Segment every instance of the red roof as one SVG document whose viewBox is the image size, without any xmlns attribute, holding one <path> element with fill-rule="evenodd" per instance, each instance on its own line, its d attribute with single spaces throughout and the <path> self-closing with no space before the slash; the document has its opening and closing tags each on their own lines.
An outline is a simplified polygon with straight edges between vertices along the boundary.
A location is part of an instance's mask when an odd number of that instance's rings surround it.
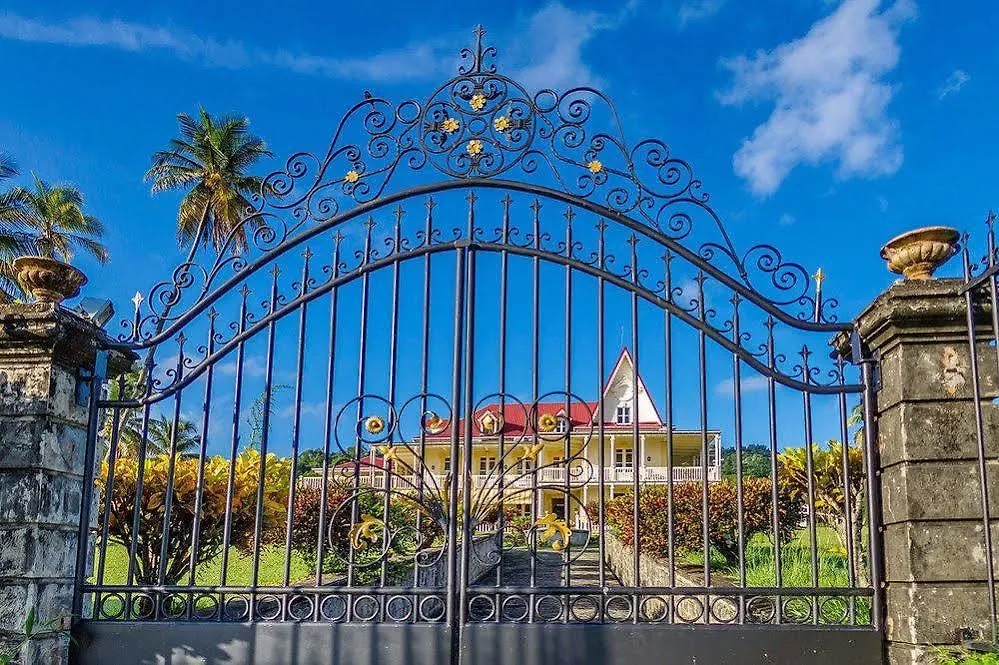
<svg viewBox="0 0 999 665">
<path fill-rule="evenodd" d="M 508 436 L 516 436 L 533 433 L 533 423 L 545 415 L 555 416 L 561 422 L 565 413 L 565 402 L 542 402 L 537 405 L 537 415 L 532 414 L 530 406 L 517 403 L 505 403 L 503 413 L 503 426 L 501 431 L 487 433 L 479 424 L 484 416 L 489 412 L 495 416 L 500 414 L 500 404 L 497 402 L 486 405 L 475 411 L 472 432 L 474 436 L 497 436 L 501 433 Z M 569 420 L 574 431 L 583 432 L 589 429 L 591 421 L 596 426 L 593 418 L 599 407 L 599 402 L 571 402 L 569 406 Z M 451 434 L 450 422 L 442 429 L 432 434 L 428 430 L 428 439 L 450 438 Z M 605 422 L 605 429 L 631 431 L 633 425 L 619 425 L 614 422 Z M 659 429 L 660 425 L 659 421 L 647 421 L 639 423 L 641 429 L 648 431 L 650 426 L 654 429 Z M 459 432 L 464 430 L 464 418 L 459 423 Z"/>
</svg>

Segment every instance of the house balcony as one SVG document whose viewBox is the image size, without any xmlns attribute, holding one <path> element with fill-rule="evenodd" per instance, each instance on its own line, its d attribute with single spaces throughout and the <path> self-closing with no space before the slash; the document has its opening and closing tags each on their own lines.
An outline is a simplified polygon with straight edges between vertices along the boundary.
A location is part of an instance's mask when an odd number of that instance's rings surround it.
<svg viewBox="0 0 999 665">
<path fill-rule="evenodd" d="M 635 483 L 635 469 L 631 467 L 604 467 L 603 472 L 605 485 L 628 485 Z M 643 466 L 638 468 L 638 483 L 643 484 L 667 484 L 669 480 L 669 468 L 664 466 Z M 672 466 L 673 483 L 701 482 L 704 476 L 704 468 L 700 466 Z M 541 468 L 536 475 L 539 485 L 563 485 L 566 481 L 566 469 L 562 467 Z M 384 489 L 387 475 L 380 469 L 373 470 L 361 468 L 360 485 Z M 507 473 L 503 480 L 503 487 L 518 489 L 531 487 L 533 476 L 516 473 Z M 571 469 L 568 482 L 574 487 L 596 486 L 599 481 L 596 468 L 584 483 L 581 474 L 586 472 L 582 470 Z M 471 475 L 472 487 L 501 487 L 498 474 L 476 474 Z M 418 479 L 415 475 L 393 474 L 392 487 L 401 489 L 417 486 Z M 427 472 L 425 476 L 425 486 L 444 487 L 446 476 Z M 300 478 L 300 487 L 322 488 L 322 478 L 316 476 Z M 721 481 L 721 467 L 709 465 L 706 476 L 709 482 Z M 349 483 L 353 475 L 331 474 L 331 478 L 336 477 Z"/>
</svg>

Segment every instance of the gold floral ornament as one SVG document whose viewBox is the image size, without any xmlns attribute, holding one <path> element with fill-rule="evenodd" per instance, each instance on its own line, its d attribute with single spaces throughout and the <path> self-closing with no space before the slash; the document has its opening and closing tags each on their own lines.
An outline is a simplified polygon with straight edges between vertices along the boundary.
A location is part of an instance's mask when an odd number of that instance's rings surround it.
<svg viewBox="0 0 999 665">
<path fill-rule="evenodd" d="M 494 119 L 494 126 L 497 131 L 502 132 L 506 131 L 512 127 L 512 122 L 509 117 L 502 115 Z"/>
<path fill-rule="evenodd" d="M 452 117 L 449 117 L 443 121 L 441 125 L 442 130 L 447 133 L 453 133 L 457 132 L 460 128 L 460 122 L 456 119 Z"/>
<path fill-rule="evenodd" d="M 538 429 L 542 432 L 548 433 L 554 431 L 558 424 L 558 419 L 553 414 L 542 414 L 538 420 Z"/>
<path fill-rule="evenodd" d="M 469 141 L 466 147 L 467 152 L 471 155 L 475 156 L 480 154 L 483 149 L 483 145 L 481 141 L 477 139 L 472 139 L 474 140 Z"/>
<path fill-rule="evenodd" d="M 471 96 L 469 103 L 472 109 L 478 111 L 484 108 L 486 104 L 486 98 L 484 94 L 480 93 L 476 93 Z"/>
<path fill-rule="evenodd" d="M 350 170 L 344 175 L 344 180 L 348 183 L 353 184 L 357 182 L 360 178 L 360 174 L 355 170 Z"/>
<path fill-rule="evenodd" d="M 395 461 L 399 461 L 399 446 L 382 445 L 374 447 L 381 455 L 385 462 Z"/>
<path fill-rule="evenodd" d="M 521 448 L 522 450 L 518 458 L 518 461 L 529 460 L 536 461 L 539 453 L 544 448 L 544 442 L 541 442 L 532 446 L 528 444 L 523 444 Z"/>
<path fill-rule="evenodd" d="M 364 425 L 366 431 L 373 435 L 377 435 L 383 432 L 385 428 L 385 422 L 380 416 L 370 416 L 365 420 Z"/>
<path fill-rule="evenodd" d="M 432 434 L 437 434 L 443 431 L 447 426 L 447 421 L 442 418 L 437 414 L 433 412 L 429 412 L 424 419 L 424 427 L 426 431 Z"/>
<path fill-rule="evenodd" d="M 351 544 L 354 549 L 364 549 L 369 544 L 374 544 L 379 540 L 384 523 L 379 519 L 369 514 L 366 514 L 361 517 L 361 521 L 352 525 L 349 534 Z"/>
<path fill-rule="evenodd" d="M 551 544 L 552 549 L 556 551 L 563 551 L 570 543 L 571 532 L 566 523 L 566 522 L 556 517 L 555 513 L 548 513 L 536 521 L 535 527 L 543 530 L 540 535 L 541 539 L 547 541 L 558 535 L 560 539 Z"/>
<path fill-rule="evenodd" d="M 591 160 L 587 165 L 588 170 L 593 174 L 597 174 L 603 171 L 603 165 L 601 161 L 597 160 Z"/>
</svg>

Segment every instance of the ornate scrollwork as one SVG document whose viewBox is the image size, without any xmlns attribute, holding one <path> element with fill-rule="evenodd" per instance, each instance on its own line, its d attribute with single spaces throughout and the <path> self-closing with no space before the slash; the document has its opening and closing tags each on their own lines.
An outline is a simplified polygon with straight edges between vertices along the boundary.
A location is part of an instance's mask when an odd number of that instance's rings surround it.
<svg viewBox="0 0 999 665">
<path fill-rule="evenodd" d="M 146 308 L 127 323 L 123 340 L 137 347 L 150 347 L 175 333 L 180 320 L 233 285 L 236 275 L 260 269 L 266 261 L 288 250 L 310 226 L 341 224 L 362 206 L 378 203 L 401 170 L 465 181 L 507 178 L 512 186 L 552 191 L 598 206 L 637 225 L 658 239 L 691 244 L 688 260 L 709 263 L 763 301 L 782 307 L 799 307 L 791 316 L 816 324 L 834 324 L 836 300 L 815 297 L 811 275 L 801 266 L 785 261 L 776 249 L 766 244 L 738 253 L 689 163 L 673 155 L 665 142 L 647 138 L 633 144 L 626 139 L 613 102 L 599 90 L 583 86 L 560 93 L 547 89 L 532 93 L 495 66 L 496 48 L 483 45 L 484 30 L 477 30 L 475 47 L 463 49 L 457 74 L 422 100 L 408 100 L 397 104 L 369 95 L 349 109 L 338 124 L 326 155 L 298 152 L 265 178 L 240 228 L 233 230 L 213 264 L 205 268 L 191 261 L 176 267 L 170 279 L 153 287 L 144 300 Z M 540 246 L 551 237 L 537 231 L 526 234 L 524 246 Z M 243 234 L 261 259 L 234 250 Z M 362 265 L 378 258 L 379 251 L 370 247 L 356 257 Z M 516 228 L 499 242 L 518 244 Z M 405 241 L 388 244 L 389 253 L 402 251 Z M 567 255 L 580 247 L 568 239 Z M 432 243 L 433 237 L 418 235 L 418 242 Z"/>
</svg>

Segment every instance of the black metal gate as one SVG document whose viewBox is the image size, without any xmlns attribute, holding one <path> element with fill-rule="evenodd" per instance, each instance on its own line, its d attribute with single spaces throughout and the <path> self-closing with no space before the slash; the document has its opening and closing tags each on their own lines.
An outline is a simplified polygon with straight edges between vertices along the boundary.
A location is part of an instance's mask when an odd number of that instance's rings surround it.
<svg viewBox="0 0 999 665">
<path fill-rule="evenodd" d="M 95 491 L 78 601 L 83 634 L 77 662 L 507 663 L 756 662 L 880 662 L 882 618 L 878 496 L 873 490 L 873 371 L 849 324 L 837 323 L 821 281 L 766 244 L 738 253 L 689 166 L 656 140 L 627 143 L 612 103 L 594 88 L 529 93 L 497 69 L 478 29 L 474 48 L 462 50 L 460 72 L 423 100 L 394 104 L 368 95 L 345 115 L 325 156 L 298 153 L 267 179 L 243 226 L 252 249 L 239 254 L 223 250 L 212 265 L 184 264 L 137 303 L 119 347 L 142 358 L 94 401 L 90 447 Z M 808 348 L 824 348 L 835 334 L 839 347 L 827 361 Z M 798 483 L 785 447 L 801 445 Z"/>
</svg>

